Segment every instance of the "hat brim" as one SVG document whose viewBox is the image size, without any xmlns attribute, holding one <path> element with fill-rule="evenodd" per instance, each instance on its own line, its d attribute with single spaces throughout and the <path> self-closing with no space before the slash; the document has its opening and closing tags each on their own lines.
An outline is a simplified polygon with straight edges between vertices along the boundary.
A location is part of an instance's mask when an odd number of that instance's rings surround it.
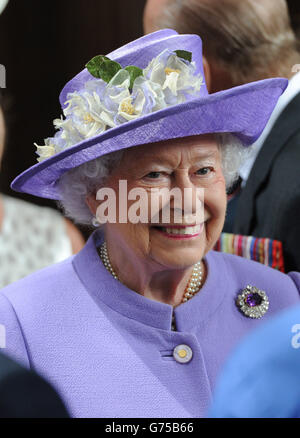
<svg viewBox="0 0 300 438">
<path fill-rule="evenodd" d="M 259 81 L 222 91 L 166 108 L 133 120 L 106 131 L 95 137 L 87 139 L 31 167 L 15 178 L 11 186 L 13 190 L 47 198 L 59 200 L 60 196 L 57 186 L 57 182 L 62 175 L 73 168 L 111 152 L 144 144 L 154 143 L 166 140 L 211 133 L 227 132 L 236 135 L 246 145 L 252 144 L 261 134 L 280 96 L 288 85 L 287 79 L 277 78 Z"/>
</svg>

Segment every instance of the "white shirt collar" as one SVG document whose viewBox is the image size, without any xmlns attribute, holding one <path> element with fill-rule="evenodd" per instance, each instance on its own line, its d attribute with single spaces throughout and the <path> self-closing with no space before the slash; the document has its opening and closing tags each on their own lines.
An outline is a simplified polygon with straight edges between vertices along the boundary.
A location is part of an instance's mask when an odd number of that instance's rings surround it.
<svg viewBox="0 0 300 438">
<path fill-rule="evenodd" d="M 240 169 L 240 175 L 243 181 L 241 186 L 244 186 L 249 176 L 257 156 L 264 143 L 264 142 L 271 131 L 276 121 L 284 110 L 293 99 L 300 91 L 300 72 L 297 72 L 290 80 L 288 86 L 285 91 L 281 96 L 278 101 L 272 114 L 264 130 L 261 135 L 252 146 L 253 150 L 252 154 Z"/>
</svg>

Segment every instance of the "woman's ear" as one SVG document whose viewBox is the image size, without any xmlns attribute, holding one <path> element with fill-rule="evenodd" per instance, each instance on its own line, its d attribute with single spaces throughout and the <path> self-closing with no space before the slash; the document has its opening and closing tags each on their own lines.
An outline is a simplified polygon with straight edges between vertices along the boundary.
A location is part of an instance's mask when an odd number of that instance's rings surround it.
<svg viewBox="0 0 300 438">
<path fill-rule="evenodd" d="M 95 194 L 90 194 L 86 196 L 85 201 L 87 205 L 93 216 L 95 216 L 97 211 L 97 209 L 99 205 L 99 201 L 96 200 L 96 198 Z"/>
<path fill-rule="evenodd" d="M 208 62 L 206 58 L 203 55 L 203 67 L 205 79 L 207 89 L 210 94 L 211 91 L 211 70 Z"/>
</svg>

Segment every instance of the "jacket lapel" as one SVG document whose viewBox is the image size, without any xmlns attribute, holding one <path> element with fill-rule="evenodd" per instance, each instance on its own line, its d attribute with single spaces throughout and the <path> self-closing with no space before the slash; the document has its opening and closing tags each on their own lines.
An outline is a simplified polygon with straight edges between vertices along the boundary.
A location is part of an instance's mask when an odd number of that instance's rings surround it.
<svg viewBox="0 0 300 438">
<path fill-rule="evenodd" d="M 236 216 L 234 224 L 234 232 L 246 235 L 251 234 L 253 226 L 253 222 L 255 217 L 255 199 L 257 194 L 266 181 L 271 170 L 276 157 L 289 139 L 296 131 L 300 129 L 300 93 L 298 93 L 281 114 L 275 123 L 269 135 L 266 139 L 256 159 L 244 189 L 243 189 L 238 203 Z"/>
</svg>

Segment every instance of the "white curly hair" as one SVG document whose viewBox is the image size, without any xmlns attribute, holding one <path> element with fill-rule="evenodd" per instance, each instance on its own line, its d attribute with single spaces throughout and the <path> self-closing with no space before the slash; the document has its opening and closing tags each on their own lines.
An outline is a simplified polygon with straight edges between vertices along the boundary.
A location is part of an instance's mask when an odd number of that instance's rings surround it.
<svg viewBox="0 0 300 438">
<path fill-rule="evenodd" d="M 86 203 L 86 197 L 90 194 L 96 193 L 104 184 L 105 180 L 113 169 L 119 164 L 123 155 L 123 151 L 113 152 L 85 163 L 67 172 L 60 178 L 58 187 L 61 197 L 59 204 L 66 216 L 70 218 L 76 223 L 84 225 L 92 225 L 93 216 Z M 215 134 L 221 152 L 222 160 L 222 167 L 227 189 L 228 191 L 239 177 L 239 169 L 251 154 L 252 148 L 244 146 L 238 138 L 231 134 L 225 133 Z"/>
</svg>

